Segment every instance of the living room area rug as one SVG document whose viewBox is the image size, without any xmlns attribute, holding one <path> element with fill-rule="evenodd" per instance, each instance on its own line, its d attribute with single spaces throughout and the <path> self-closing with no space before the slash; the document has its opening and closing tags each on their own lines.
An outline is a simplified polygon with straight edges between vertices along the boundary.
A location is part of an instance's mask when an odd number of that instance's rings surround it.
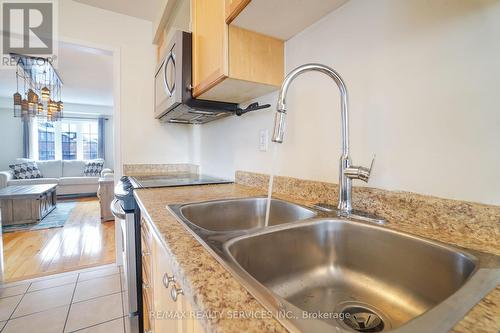
<svg viewBox="0 0 500 333">
<path fill-rule="evenodd" d="M 16 225 L 2 226 L 2 232 L 7 233 L 21 231 L 33 231 L 45 229 L 56 228 L 63 227 L 67 221 L 73 209 L 76 207 L 77 203 L 76 201 L 61 201 L 63 202 L 58 202 L 56 208 L 51 212 L 43 219 L 38 223 L 18 224 Z"/>
</svg>

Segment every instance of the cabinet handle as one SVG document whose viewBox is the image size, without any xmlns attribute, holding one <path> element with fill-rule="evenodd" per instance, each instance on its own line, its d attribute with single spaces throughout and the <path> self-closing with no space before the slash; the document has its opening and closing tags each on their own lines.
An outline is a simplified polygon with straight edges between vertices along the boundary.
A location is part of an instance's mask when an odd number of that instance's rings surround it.
<svg viewBox="0 0 500 333">
<path fill-rule="evenodd" d="M 144 250 L 143 249 L 142 254 L 143 257 L 150 256 L 150 252 Z"/>
<path fill-rule="evenodd" d="M 166 289 L 167 288 L 168 290 L 170 283 L 175 283 L 176 281 L 174 276 L 168 276 L 168 273 L 165 273 L 163 277 L 163 283 Z"/>
<path fill-rule="evenodd" d="M 184 293 L 182 289 L 183 288 L 177 288 L 175 284 L 172 286 L 171 293 L 171 297 L 174 302 L 176 302 L 178 298 L 179 295 L 183 295 Z"/>
<path fill-rule="evenodd" d="M 143 283 L 142 285 L 143 289 L 149 289 L 150 287 L 150 285 L 146 283 Z"/>
</svg>

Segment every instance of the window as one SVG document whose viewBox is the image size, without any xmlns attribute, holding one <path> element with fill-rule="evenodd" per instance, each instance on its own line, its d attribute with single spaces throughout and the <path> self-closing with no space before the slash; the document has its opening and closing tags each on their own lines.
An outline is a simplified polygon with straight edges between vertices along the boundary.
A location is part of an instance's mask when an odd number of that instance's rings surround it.
<svg viewBox="0 0 500 333">
<path fill-rule="evenodd" d="M 38 148 L 39 160 L 55 160 L 55 130 L 53 124 L 48 122 L 43 122 L 38 124 Z"/>
<path fill-rule="evenodd" d="M 83 159 L 87 160 L 98 159 L 98 126 L 97 122 L 87 122 L 82 124 L 82 128 L 83 150 Z"/>
<path fill-rule="evenodd" d="M 32 144 L 34 152 L 39 153 L 34 159 L 45 160 L 90 160 L 99 158 L 99 154 L 100 134 L 97 120 L 64 119 L 58 122 L 46 122 L 39 119 L 34 122 L 35 126 L 32 127 Z"/>
<path fill-rule="evenodd" d="M 77 125 L 72 123 L 61 123 L 61 142 L 62 160 L 77 160 Z"/>
</svg>

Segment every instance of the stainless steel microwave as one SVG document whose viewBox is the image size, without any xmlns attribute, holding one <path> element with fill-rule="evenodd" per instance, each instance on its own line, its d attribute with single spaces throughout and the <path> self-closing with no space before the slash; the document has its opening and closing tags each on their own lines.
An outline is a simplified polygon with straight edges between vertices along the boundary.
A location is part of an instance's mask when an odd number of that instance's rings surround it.
<svg viewBox="0 0 500 333">
<path fill-rule="evenodd" d="M 175 33 L 173 38 L 167 46 L 166 53 L 157 70 L 155 76 L 155 117 L 160 118 L 166 113 L 173 109 L 185 99 L 192 94 L 188 89 L 191 82 L 191 53 L 191 34 L 186 32 L 179 31 Z M 182 96 L 183 94 L 188 96 Z"/>
<path fill-rule="evenodd" d="M 199 124 L 214 120 L 230 115 L 236 114 L 241 111 L 236 103 L 221 102 L 196 99 L 192 97 L 192 48 L 191 33 L 180 31 L 176 31 L 172 39 L 167 46 L 165 55 L 155 73 L 155 118 L 165 122 L 176 123 Z"/>
</svg>

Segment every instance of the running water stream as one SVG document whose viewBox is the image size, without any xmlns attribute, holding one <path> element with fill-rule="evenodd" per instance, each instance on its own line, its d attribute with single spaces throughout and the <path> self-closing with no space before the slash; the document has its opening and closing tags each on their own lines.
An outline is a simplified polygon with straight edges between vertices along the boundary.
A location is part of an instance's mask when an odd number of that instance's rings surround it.
<svg viewBox="0 0 500 333">
<path fill-rule="evenodd" d="M 277 154 L 278 148 L 278 144 L 274 143 L 271 143 L 272 155 L 271 167 L 271 171 L 269 180 L 268 189 L 266 208 L 265 223 L 265 227 L 269 226 L 269 222 L 271 203 L 272 193 L 274 177 L 276 165 Z"/>
</svg>

